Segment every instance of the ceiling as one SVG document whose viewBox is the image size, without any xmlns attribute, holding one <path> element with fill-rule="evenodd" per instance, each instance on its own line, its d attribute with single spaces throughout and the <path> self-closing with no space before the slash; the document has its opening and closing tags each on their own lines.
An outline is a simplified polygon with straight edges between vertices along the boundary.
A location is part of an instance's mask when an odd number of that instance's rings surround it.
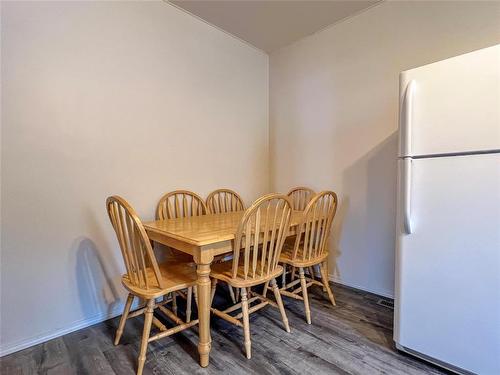
<svg viewBox="0 0 500 375">
<path fill-rule="evenodd" d="M 320 30 L 332 24 L 355 14 L 381 1 L 379 0 L 361 0 L 339 1 L 335 0 L 317 1 L 288 1 L 284 0 L 272 1 L 256 1 L 240 0 L 220 1 L 204 0 L 200 1 L 182 0 L 170 0 L 171 3 L 217 27 L 243 40 L 268 53 L 285 46 L 297 40 Z"/>
</svg>

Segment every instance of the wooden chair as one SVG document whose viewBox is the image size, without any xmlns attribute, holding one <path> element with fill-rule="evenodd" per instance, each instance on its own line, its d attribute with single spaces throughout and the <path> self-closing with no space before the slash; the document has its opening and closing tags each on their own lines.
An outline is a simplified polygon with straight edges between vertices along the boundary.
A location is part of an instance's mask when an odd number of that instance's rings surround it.
<svg viewBox="0 0 500 375">
<path fill-rule="evenodd" d="M 243 201 L 239 194 L 229 189 L 218 189 L 209 194 L 206 200 L 206 204 L 209 213 L 213 213 L 213 214 L 230 212 L 241 211 L 245 210 L 245 206 Z"/>
<path fill-rule="evenodd" d="M 208 211 L 204 201 L 200 196 L 193 192 L 185 190 L 176 190 L 163 195 L 160 199 L 157 205 L 156 214 L 156 219 L 161 220 L 197 216 L 205 215 Z M 166 258 L 170 261 L 185 262 L 194 262 L 191 256 L 185 253 L 170 248 Z"/>
<path fill-rule="evenodd" d="M 209 213 L 215 214 L 239 211 L 244 211 L 245 207 L 244 203 L 240 195 L 234 191 L 229 189 L 217 189 L 209 194 L 206 200 L 206 204 Z M 232 287 L 228 284 L 229 294 L 234 304 L 239 300 L 239 288 L 235 293 Z M 230 261 L 234 257 L 231 255 L 222 256 L 215 260 L 216 263 L 227 261 Z"/>
<path fill-rule="evenodd" d="M 294 210 L 303 211 L 313 196 L 316 194 L 314 190 L 306 187 L 295 187 L 290 190 L 287 195 L 290 199 L 292 203 L 292 207 Z M 293 246 L 296 237 L 291 235 L 285 242 L 285 246 Z M 314 268 L 312 267 L 308 271 L 313 278 L 314 276 Z M 296 277 L 295 268 L 292 268 L 292 280 Z M 285 273 L 284 271 L 283 277 L 285 277 Z M 263 291 L 266 292 L 267 288 Z"/>
<path fill-rule="evenodd" d="M 290 190 L 287 194 L 291 201 L 293 209 L 303 211 L 311 199 L 315 194 L 314 190 L 306 187 L 295 187 Z"/>
<path fill-rule="evenodd" d="M 281 289 L 281 294 L 297 299 L 303 300 L 304 304 L 307 323 L 311 325 L 311 316 L 307 291 L 308 287 L 314 284 L 322 286 L 327 293 L 331 302 L 335 307 L 335 299 L 330 287 L 327 273 L 328 271 L 327 261 L 328 257 L 328 241 L 334 216 L 337 208 L 337 197 L 335 193 L 331 191 L 324 191 L 314 196 L 305 208 L 302 220 L 298 227 L 298 232 L 293 246 L 286 246 L 280 256 L 280 261 L 284 266 L 285 270 L 282 276 L 286 275 L 286 266 L 293 266 L 292 274 L 297 267 L 299 270 L 299 279 L 293 280 L 287 284 L 283 276 L 284 285 Z M 322 282 L 317 281 L 314 275 L 312 268 L 318 264 L 320 270 Z M 307 267 L 309 271 L 309 277 L 306 277 L 304 271 Z M 299 282 L 301 286 L 290 291 L 290 289 L 295 287 Z"/>
<path fill-rule="evenodd" d="M 161 220 L 196 216 L 205 215 L 208 211 L 205 203 L 200 196 L 193 192 L 185 190 L 177 190 L 165 194 L 160 199 L 157 205 L 156 216 L 157 220 Z"/>
<path fill-rule="evenodd" d="M 161 197 L 157 205 L 156 214 L 156 220 L 162 220 L 198 216 L 205 215 L 209 212 L 204 201 L 198 194 L 187 190 L 176 190 L 165 194 Z M 168 250 L 166 259 L 170 262 L 193 263 L 193 258 L 188 254 L 168 247 Z M 176 314 L 177 308 L 177 303 L 176 298 L 178 294 L 182 297 L 186 297 L 186 295 L 182 293 L 172 293 L 173 303 L 173 310 Z M 195 297 L 197 289 L 194 289 Z"/>
<path fill-rule="evenodd" d="M 235 288 L 240 288 L 242 301 L 222 311 L 212 308 L 214 314 L 244 329 L 244 344 L 247 358 L 251 359 L 251 345 L 249 321 L 249 314 L 254 312 L 269 304 L 279 309 L 286 331 L 290 332 L 289 326 L 280 293 L 275 279 L 284 271 L 278 263 L 283 244 L 287 234 L 292 211 L 291 204 L 286 196 L 277 194 L 269 194 L 259 199 L 244 213 L 235 235 L 233 257 L 233 261 L 217 264 L 212 267 L 212 299 L 215 293 L 217 281 L 225 282 Z M 275 296 L 276 302 L 251 291 L 252 287 L 270 282 Z M 251 307 L 252 302 L 261 302 L 255 305 Z M 238 313 L 231 316 L 230 313 Z"/>
<path fill-rule="evenodd" d="M 138 361 L 137 374 L 142 374 L 146 356 L 147 347 L 149 342 L 165 337 L 191 327 L 199 322 L 198 320 L 190 321 L 190 316 L 192 289 L 196 284 L 197 277 L 195 268 L 187 264 L 180 263 L 172 265 L 168 263 L 158 264 L 153 252 L 150 241 L 139 218 L 131 206 L 122 198 L 118 196 L 111 196 L 105 201 L 109 217 L 117 236 L 126 268 L 127 273 L 122 276 L 122 283 L 129 293 L 117 330 L 114 344 L 118 345 L 127 319 L 143 314 L 145 315 L 145 319 Z M 187 289 L 186 323 L 164 305 L 173 300 L 166 297 L 171 293 Z M 153 316 L 153 312 L 157 307 L 177 325 L 172 328 L 167 328 L 157 318 Z M 146 301 L 146 305 L 133 312 L 129 312 L 135 296 Z M 152 323 L 161 331 L 150 337 L 150 332 Z M 159 297 L 163 298 L 161 302 L 155 302 Z"/>
</svg>

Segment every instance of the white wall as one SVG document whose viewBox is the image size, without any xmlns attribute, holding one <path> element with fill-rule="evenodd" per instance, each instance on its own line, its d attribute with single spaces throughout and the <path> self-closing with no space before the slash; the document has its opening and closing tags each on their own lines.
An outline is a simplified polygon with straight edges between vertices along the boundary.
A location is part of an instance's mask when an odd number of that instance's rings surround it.
<svg viewBox="0 0 500 375">
<path fill-rule="evenodd" d="M 394 2 L 390 1 L 374 7 L 363 13 L 271 54 L 270 59 L 270 117 L 271 187 L 282 192 L 295 185 L 307 185 L 317 189 L 333 189 L 339 193 L 341 203 L 335 222 L 331 271 L 333 279 L 352 286 L 389 296 L 393 296 L 394 268 L 396 159 L 398 108 L 398 73 L 404 70 L 495 44 L 500 42 L 500 2 Z"/>
<path fill-rule="evenodd" d="M 120 276 L 124 269 L 119 249 L 105 210 L 105 200 L 108 195 L 119 194 L 129 200 L 144 220 L 153 219 L 156 202 L 162 193 L 178 188 L 192 189 L 204 196 L 215 188 L 226 186 L 239 191 L 248 203 L 268 190 L 268 56 L 163 2 L 68 2 L 46 3 L 2 2 L 2 133 L 1 344 L 3 354 L 104 319 L 121 311 L 123 297 Z"/>
<path fill-rule="evenodd" d="M 152 219 L 155 203 L 163 192 L 183 187 L 203 194 L 224 185 L 240 191 L 247 203 L 268 190 L 270 174 L 273 189 L 284 191 L 297 184 L 309 185 L 316 189 L 335 189 L 341 199 L 332 246 L 336 252 L 335 280 L 390 296 L 393 292 L 394 215 L 398 72 L 500 42 L 500 3 L 430 2 L 387 2 L 270 55 L 270 129 L 268 125 L 268 56 L 164 3 L 1 2 L 2 83 L 1 186 L 1 308 L 0 355 L 101 320 L 120 312 L 124 294 L 119 281 L 123 267 L 117 243 L 106 215 L 104 201 L 109 194 L 121 194 L 132 202 L 142 219 Z M 268 141 L 272 168 L 268 170 Z"/>
</svg>

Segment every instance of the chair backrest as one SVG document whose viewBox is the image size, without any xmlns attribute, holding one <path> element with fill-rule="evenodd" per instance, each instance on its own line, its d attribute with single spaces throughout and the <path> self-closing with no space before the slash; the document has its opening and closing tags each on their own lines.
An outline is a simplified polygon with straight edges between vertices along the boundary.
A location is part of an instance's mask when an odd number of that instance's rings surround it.
<svg viewBox="0 0 500 375">
<path fill-rule="evenodd" d="M 257 199 L 245 212 L 242 218 L 235 235 L 233 260 L 232 277 L 239 279 L 250 280 L 267 276 L 276 270 L 283 245 L 289 230 L 289 226 L 292 212 L 292 208 L 288 198 L 286 196 L 278 194 L 270 194 Z"/>
<path fill-rule="evenodd" d="M 314 190 L 306 187 L 296 187 L 292 189 L 286 195 L 290 197 L 293 209 L 303 211 L 311 199 L 315 194 Z"/>
<path fill-rule="evenodd" d="M 299 225 L 294 247 L 292 255 L 292 259 L 299 259 L 305 261 L 317 258 L 323 255 L 327 252 L 328 240 L 333 220 L 337 207 L 337 197 L 335 193 L 331 191 L 323 191 L 314 196 L 304 210 L 302 219 Z"/>
<path fill-rule="evenodd" d="M 184 190 L 177 190 L 168 193 L 161 197 L 158 203 L 156 213 L 156 218 L 159 220 L 171 219 L 204 215 L 207 214 L 207 208 L 202 198 L 198 195 L 196 193 Z"/>
<path fill-rule="evenodd" d="M 118 196 L 112 196 L 107 198 L 106 203 L 107 211 L 114 230 L 115 230 L 125 264 L 129 280 L 133 286 L 147 290 L 153 287 L 163 287 L 163 280 L 159 268 L 148 237 L 143 226 L 134 209 L 130 206 L 126 200 Z M 148 280 L 148 268 L 150 275 L 153 271 L 155 285 L 150 285 L 152 280 Z"/>
<path fill-rule="evenodd" d="M 229 189 L 218 189 L 209 194 L 206 200 L 206 204 L 209 213 L 224 213 L 228 212 L 241 211 L 245 210 L 245 206 L 243 201 L 239 194 Z"/>
</svg>

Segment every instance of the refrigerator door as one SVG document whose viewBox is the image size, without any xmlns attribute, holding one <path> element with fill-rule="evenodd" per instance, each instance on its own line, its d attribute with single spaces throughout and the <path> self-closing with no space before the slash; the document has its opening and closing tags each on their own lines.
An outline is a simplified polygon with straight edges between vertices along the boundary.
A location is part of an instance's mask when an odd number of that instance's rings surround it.
<svg viewBox="0 0 500 375">
<path fill-rule="evenodd" d="M 400 76 L 400 157 L 426 155 L 475 152 L 479 151 L 500 150 L 500 45 L 484 49 L 421 67 L 403 72 Z"/>
<path fill-rule="evenodd" d="M 500 374 L 500 154 L 473 155 L 417 159 L 411 161 L 399 160 L 400 178 L 399 187 L 396 271 L 395 325 L 394 338 L 399 347 L 403 347 L 438 361 L 479 374 Z M 408 214 L 411 221 L 411 233 L 409 234 L 404 222 Z M 411 178 L 405 178 L 403 173 L 409 173 Z M 411 183 L 411 187 L 404 186 L 407 181 Z M 410 205 L 403 203 L 407 197 Z"/>
</svg>

